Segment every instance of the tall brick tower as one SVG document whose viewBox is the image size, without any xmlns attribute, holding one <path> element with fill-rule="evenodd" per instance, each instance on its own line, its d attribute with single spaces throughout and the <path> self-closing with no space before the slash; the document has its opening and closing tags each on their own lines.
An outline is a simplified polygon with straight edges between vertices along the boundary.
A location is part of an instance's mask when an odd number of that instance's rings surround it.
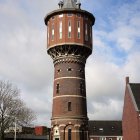
<svg viewBox="0 0 140 140">
<path fill-rule="evenodd" d="M 48 54 L 52 57 L 54 65 L 54 78 L 53 101 L 53 105 L 51 123 L 51 140 L 88 140 L 88 124 L 87 109 L 86 96 L 85 73 L 85 64 L 88 57 L 92 52 L 92 27 L 94 24 L 95 19 L 93 15 L 85 10 L 81 10 L 81 3 L 77 0 L 60 0 L 58 4 L 60 8 L 48 14 L 45 18 L 45 23 L 47 26 L 47 50 Z"/>
</svg>

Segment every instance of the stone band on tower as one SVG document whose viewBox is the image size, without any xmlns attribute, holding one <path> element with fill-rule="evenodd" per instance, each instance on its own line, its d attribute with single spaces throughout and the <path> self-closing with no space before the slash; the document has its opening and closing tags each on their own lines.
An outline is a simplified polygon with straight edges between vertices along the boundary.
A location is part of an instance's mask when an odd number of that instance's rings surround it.
<svg viewBox="0 0 140 140">
<path fill-rule="evenodd" d="M 88 140 L 88 125 L 87 108 L 86 95 L 85 72 L 85 64 L 88 57 L 92 52 L 92 27 L 94 24 L 95 20 L 94 16 L 90 13 L 84 10 L 80 10 L 81 4 L 78 0 L 62 0 L 58 3 L 59 9 L 52 12 L 48 14 L 45 18 L 45 23 L 47 26 L 47 41 L 48 45 L 47 50 L 48 54 L 52 57 L 54 64 L 54 80 L 53 101 L 53 105 L 51 123 L 51 140 Z"/>
</svg>

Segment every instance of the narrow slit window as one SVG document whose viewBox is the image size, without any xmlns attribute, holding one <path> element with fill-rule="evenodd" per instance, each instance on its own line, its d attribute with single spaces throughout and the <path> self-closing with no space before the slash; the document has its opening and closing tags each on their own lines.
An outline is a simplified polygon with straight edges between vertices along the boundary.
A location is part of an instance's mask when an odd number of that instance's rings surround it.
<svg viewBox="0 0 140 140">
<path fill-rule="evenodd" d="M 71 38 L 71 21 L 69 19 L 68 24 L 68 38 Z"/>
<path fill-rule="evenodd" d="M 68 129 L 68 140 L 71 140 L 71 129 Z"/>
<path fill-rule="evenodd" d="M 59 93 L 60 91 L 60 85 L 61 84 L 57 83 L 56 88 L 56 93 Z"/>
<path fill-rule="evenodd" d="M 79 40 L 80 38 L 80 21 L 78 21 L 77 24 L 77 36 Z"/>
<path fill-rule="evenodd" d="M 89 25 L 85 24 L 85 41 L 88 41 L 88 26 Z"/>
<path fill-rule="evenodd" d="M 62 39 L 62 21 L 60 21 L 59 26 L 59 38 Z"/>
<path fill-rule="evenodd" d="M 84 92 L 84 84 L 82 83 L 80 83 L 80 93 L 83 94 Z"/>
<path fill-rule="evenodd" d="M 54 40 L 54 24 L 52 24 L 52 40 Z"/>
<path fill-rule="evenodd" d="M 72 111 L 71 102 L 68 102 L 68 111 Z"/>
</svg>

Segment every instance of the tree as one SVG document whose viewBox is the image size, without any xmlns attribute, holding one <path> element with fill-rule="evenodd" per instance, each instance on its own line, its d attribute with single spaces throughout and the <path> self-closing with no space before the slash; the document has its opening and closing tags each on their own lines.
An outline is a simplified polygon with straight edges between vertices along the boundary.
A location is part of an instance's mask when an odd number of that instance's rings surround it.
<svg viewBox="0 0 140 140">
<path fill-rule="evenodd" d="M 12 84 L 8 82 L 0 81 L 0 140 L 4 140 L 4 131 L 11 126 L 13 126 L 15 120 L 13 119 L 16 119 L 18 124 L 21 126 L 25 126 L 30 125 L 33 120 L 35 120 L 35 116 L 32 110 L 27 107 L 26 106 L 24 102 L 20 99 L 20 93 L 19 89 Z"/>
</svg>

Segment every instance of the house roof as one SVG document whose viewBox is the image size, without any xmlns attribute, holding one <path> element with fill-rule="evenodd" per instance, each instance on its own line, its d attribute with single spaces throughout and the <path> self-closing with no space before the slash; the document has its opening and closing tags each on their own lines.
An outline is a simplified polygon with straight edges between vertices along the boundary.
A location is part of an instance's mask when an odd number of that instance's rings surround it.
<svg viewBox="0 0 140 140">
<path fill-rule="evenodd" d="M 129 84 L 131 89 L 132 93 L 133 96 L 138 109 L 139 112 L 140 110 L 140 83 L 131 83 Z"/>
<path fill-rule="evenodd" d="M 89 121 L 89 135 L 100 136 L 122 136 L 122 121 Z"/>
</svg>

